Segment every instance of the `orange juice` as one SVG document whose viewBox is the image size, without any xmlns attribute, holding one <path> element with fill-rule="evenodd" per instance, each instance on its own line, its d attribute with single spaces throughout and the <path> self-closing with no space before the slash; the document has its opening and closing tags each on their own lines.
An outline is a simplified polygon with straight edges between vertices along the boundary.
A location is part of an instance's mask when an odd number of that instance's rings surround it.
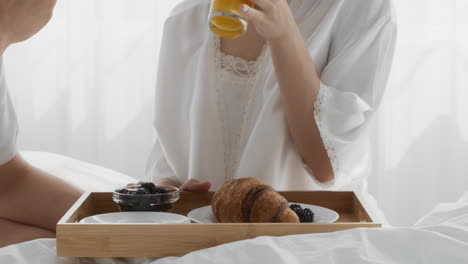
<svg viewBox="0 0 468 264">
<path fill-rule="evenodd" d="M 211 30 L 222 37 L 229 38 L 236 38 L 242 36 L 247 30 L 248 24 L 246 20 L 241 16 L 240 12 L 240 8 L 242 4 L 246 4 L 253 7 L 253 4 L 248 0 L 212 0 L 212 1 L 209 19 L 209 25 Z"/>
</svg>

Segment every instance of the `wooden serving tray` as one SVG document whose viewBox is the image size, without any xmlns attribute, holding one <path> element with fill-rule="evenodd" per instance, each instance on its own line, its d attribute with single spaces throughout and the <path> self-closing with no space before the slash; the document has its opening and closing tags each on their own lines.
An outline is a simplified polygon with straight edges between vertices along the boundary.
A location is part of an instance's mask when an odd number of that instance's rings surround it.
<svg viewBox="0 0 468 264">
<path fill-rule="evenodd" d="M 337 222 L 328 224 L 318 223 L 279 223 L 201 224 L 196 223 L 186 224 L 166 224 L 162 225 L 148 224 L 108 224 L 77 224 L 79 220 L 92 215 L 119 211 L 117 206 L 112 200 L 112 193 L 85 193 L 64 216 L 57 225 L 57 255 L 73 257 L 153 257 L 180 256 L 196 250 L 202 249 L 230 242 L 264 236 L 282 236 L 296 234 L 331 232 L 362 227 L 381 227 L 381 224 L 375 223 L 370 217 L 357 195 L 353 192 L 309 191 L 289 191 L 280 193 L 290 202 L 313 204 L 329 208 L 339 213 L 340 217 Z M 187 215 L 190 210 L 211 204 L 212 192 L 200 194 L 186 192 L 182 192 L 179 200 L 174 205 L 173 213 Z"/>
</svg>

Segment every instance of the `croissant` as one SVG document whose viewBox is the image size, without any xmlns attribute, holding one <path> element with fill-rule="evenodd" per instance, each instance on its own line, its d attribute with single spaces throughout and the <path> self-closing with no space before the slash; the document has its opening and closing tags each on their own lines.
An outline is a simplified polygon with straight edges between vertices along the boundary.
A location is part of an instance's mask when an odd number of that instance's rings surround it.
<svg viewBox="0 0 468 264">
<path fill-rule="evenodd" d="M 214 194 L 211 205 L 213 213 L 219 222 L 224 223 L 237 223 L 254 222 L 258 223 L 265 222 L 284 222 L 299 223 L 300 221 L 296 213 L 289 208 L 289 204 L 287 200 L 273 189 L 270 185 L 256 178 L 241 178 L 227 182 Z"/>
</svg>

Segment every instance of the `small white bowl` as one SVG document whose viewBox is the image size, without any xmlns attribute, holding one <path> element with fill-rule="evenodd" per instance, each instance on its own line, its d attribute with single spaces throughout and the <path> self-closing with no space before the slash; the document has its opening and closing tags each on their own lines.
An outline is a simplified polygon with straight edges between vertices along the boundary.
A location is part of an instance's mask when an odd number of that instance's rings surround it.
<svg viewBox="0 0 468 264">
<path fill-rule="evenodd" d="M 96 215 L 84 218 L 78 223 L 83 224 L 178 224 L 191 223 L 190 219 L 182 215 L 170 213 L 162 212 L 118 212 L 114 213 L 109 213 Z"/>
</svg>

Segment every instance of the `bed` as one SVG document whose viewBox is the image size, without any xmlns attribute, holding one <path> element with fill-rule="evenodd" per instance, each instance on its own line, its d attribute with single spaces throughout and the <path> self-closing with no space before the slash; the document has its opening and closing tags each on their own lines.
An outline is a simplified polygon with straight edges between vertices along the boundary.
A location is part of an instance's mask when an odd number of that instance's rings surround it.
<svg viewBox="0 0 468 264">
<path fill-rule="evenodd" d="M 412 227 L 404 228 L 356 229 L 332 233 L 301 235 L 281 237 L 261 237 L 254 239 L 236 242 L 191 253 L 182 257 L 172 257 L 160 259 L 146 259 L 142 258 L 120 259 L 61 258 L 56 256 L 54 239 L 41 239 L 14 245 L 0 249 L 0 264 L 28 264 L 32 263 L 51 264 L 106 263 L 149 263 L 158 264 L 181 263 L 264 263 L 274 264 L 281 263 L 305 264 L 306 263 L 417 263 L 468 263 L 468 192 L 459 200 L 453 203 L 439 205 L 431 212 Z M 46 170 L 61 176 L 66 180 L 88 190 L 106 191 L 136 179 L 116 172 L 83 162 L 48 153 L 24 153 L 26 159 Z"/>
</svg>

